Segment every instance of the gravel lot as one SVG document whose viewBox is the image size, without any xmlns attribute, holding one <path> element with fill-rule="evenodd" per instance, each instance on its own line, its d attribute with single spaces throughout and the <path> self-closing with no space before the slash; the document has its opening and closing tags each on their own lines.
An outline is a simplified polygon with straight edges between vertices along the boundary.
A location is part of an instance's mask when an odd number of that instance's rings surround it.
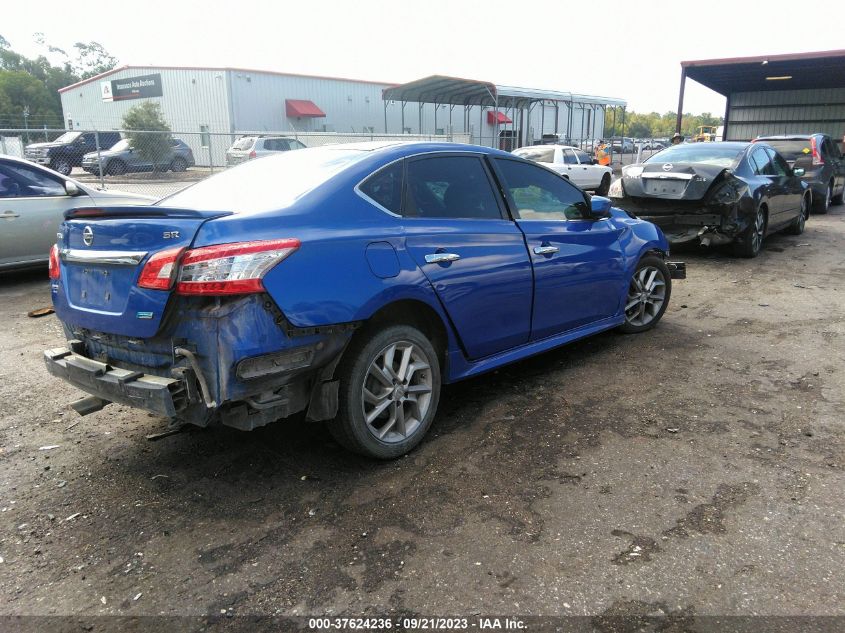
<svg viewBox="0 0 845 633">
<path fill-rule="evenodd" d="M 41 351 L 64 341 L 56 317 L 28 318 L 26 312 L 50 304 L 46 272 L 0 276 L 0 592 L 0 614 L 337 614 L 416 613 L 426 615 L 615 615 L 659 612 L 674 617 L 709 615 L 845 615 L 845 206 L 812 217 L 803 236 L 773 236 L 757 260 L 739 260 L 717 250 L 674 253 L 688 262 L 688 280 L 676 282 L 670 308 L 656 331 L 630 337 L 610 332 L 447 389 L 432 433 L 417 451 L 393 463 L 375 463 L 347 454 L 317 425 L 289 420 L 248 434 L 228 429 L 195 430 L 150 443 L 144 436 L 163 429 L 164 420 L 116 405 L 81 419 L 66 406 L 82 394 L 45 372 Z"/>
</svg>

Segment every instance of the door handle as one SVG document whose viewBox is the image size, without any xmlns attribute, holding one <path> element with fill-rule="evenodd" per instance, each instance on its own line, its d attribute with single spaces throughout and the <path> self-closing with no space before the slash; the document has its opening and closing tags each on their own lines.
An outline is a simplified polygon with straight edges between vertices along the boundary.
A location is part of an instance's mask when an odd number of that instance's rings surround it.
<svg viewBox="0 0 845 633">
<path fill-rule="evenodd" d="M 559 248 L 555 246 L 536 246 L 533 250 L 535 254 L 542 255 L 548 255 L 553 254 L 559 252 Z"/>
<path fill-rule="evenodd" d="M 20 217 L 20 215 L 10 210 L 8 210 L 0 214 L 0 218 L 6 219 L 10 219 Z"/>
<path fill-rule="evenodd" d="M 433 263 L 449 263 L 460 259 L 460 255 L 453 253 L 436 253 L 425 255 L 425 261 L 430 264 Z"/>
</svg>

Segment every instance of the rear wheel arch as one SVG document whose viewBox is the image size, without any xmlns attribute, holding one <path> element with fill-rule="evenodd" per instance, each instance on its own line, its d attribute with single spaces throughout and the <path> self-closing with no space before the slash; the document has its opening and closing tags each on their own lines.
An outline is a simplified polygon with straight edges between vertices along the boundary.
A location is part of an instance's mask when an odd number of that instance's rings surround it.
<svg viewBox="0 0 845 633">
<path fill-rule="evenodd" d="M 412 299 L 405 299 L 396 301 L 384 306 L 375 312 L 355 333 L 346 350 L 352 349 L 355 345 L 356 339 L 360 340 L 372 335 L 376 331 L 392 325 L 408 325 L 416 328 L 429 339 L 438 355 L 442 367 L 445 367 L 449 338 L 447 327 L 439 313 L 428 304 L 423 301 Z"/>
</svg>

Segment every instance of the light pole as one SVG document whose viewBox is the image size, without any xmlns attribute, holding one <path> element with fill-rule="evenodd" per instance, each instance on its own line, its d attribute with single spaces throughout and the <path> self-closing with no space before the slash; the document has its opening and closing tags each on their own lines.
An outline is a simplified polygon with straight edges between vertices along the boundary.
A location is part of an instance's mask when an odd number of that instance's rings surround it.
<svg viewBox="0 0 845 633">
<path fill-rule="evenodd" d="M 28 130 L 28 126 L 29 108 L 28 106 L 24 106 L 23 110 L 23 114 L 24 122 L 26 133 L 26 142 L 29 143 Z"/>
</svg>

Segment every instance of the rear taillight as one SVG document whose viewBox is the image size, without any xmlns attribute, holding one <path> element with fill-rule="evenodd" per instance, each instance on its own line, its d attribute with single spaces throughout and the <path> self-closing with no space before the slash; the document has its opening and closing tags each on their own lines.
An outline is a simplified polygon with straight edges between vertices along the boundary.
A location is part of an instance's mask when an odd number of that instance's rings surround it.
<svg viewBox="0 0 845 633">
<path fill-rule="evenodd" d="M 811 145 L 812 159 L 812 165 L 817 166 L 824 165 L 824 161 L 820 154 L 816 140 L 813 136 L 810 140 Z"/>
<path fill-rule="evenodd" d="M 187 251 L 182 258 L 176 288 L 178 293 L 189 295 L 226 295 L 256 293 L 265 291 L 262 280 L 267 271 L 299 248 L 301 242 L 297 239 L 279 239 L 234 243 L 203 247 Z"/>
<path fill-rule="evenodd" d="M 159 252 L 153 255 L 146 263 L 139 277 L 138 286 L 144 288 L 162 290 L 169 290 L 172 286 L 178 268 L 177 264 L 180 256 L 183 252 L 185 248 L 175 248 Z"/>
<path fill-rule="evenodd" d="M 50 279 L 55 280 L 60 279 L 59 251 L 58 247 L 55 243 L 51 248 L 49 255 L 48 275 Z"/>
<path fill-rule="evenodd" d="M 249 159 L 253 159 L 257 158 L 257 154 L 255 150 L 252 150 L 249 154 Z"/>
</svg>

